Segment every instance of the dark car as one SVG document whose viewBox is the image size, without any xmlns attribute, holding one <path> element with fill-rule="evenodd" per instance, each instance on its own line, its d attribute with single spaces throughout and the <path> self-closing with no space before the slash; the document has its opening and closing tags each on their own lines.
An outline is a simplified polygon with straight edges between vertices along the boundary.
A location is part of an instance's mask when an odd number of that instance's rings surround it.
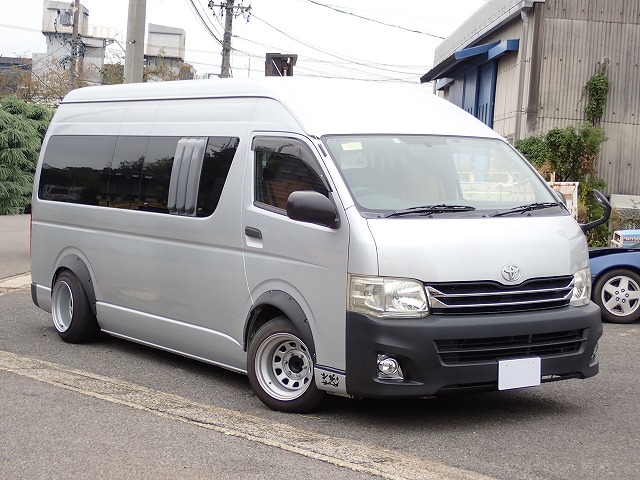
<svg viewBox="0 0 640 480">
<path fill-rule="evenodd" d="M 591 248 L 589 254 L 593 286 L 592 293 L 592 300 L 601 307 L 601 314 L 604 321 L 616 323 L 631 323 L 640 319 L 640 242 L 625 248 Z"/>
</svg>

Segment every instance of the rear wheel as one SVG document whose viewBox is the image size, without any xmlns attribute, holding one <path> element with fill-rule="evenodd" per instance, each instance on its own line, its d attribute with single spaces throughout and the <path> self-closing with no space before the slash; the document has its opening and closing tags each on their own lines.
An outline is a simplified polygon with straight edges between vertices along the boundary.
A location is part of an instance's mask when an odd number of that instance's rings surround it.
<svg viewBox="0 0 640 480">
<path fill-rule="evenodd" d="M 69 343 L 82 343 L 91 341 L 97 338 L 100 330 L 95 316 L 92 310 L 85 291 L 77 277 L 69 271 L 64 271 L 57 278 L 52 291 L 52 311 L 53 323 L 60 338 Z"/>
<path fill-rule="evenodd" d="M 601 308 L 601 314 L 603 319 L 608 322 L 625 324 L 634 322 L 640 318 L 640 276 L 634 272 L 626 269 L 617 269 L 608 272 L 601 276 L 594 286 L 594 300 Z"/>
<path fill-rule="evenodd" d="M 282 316 L 270 321 L 259 329 L 251 340 L 248 352 L 248 374 L 250 383 L 257 396 L 264 404 L 273 409 L 287 412 L 304 413 L 318 408 L 325 397 L 325 393 L 317 389 L 314 379 L 314 369 L 312 355 L 307 345 L 302 341 L 298 332 L 293 325 L 286 317 Z"/>
</svg>

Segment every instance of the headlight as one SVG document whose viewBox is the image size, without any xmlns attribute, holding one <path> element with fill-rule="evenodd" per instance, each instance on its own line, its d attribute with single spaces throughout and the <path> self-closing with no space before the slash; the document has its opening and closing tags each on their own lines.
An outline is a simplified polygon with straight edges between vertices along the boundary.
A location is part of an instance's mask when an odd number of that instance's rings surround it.
<svg viewBox="0 0 640 480">
<path fill-rule="evenodd" d="M 424 286 L 419 282 L 409 279 L 373 277 L 349 276 L 348 310 L 378 317 L 402 317 L 417 318 L 426 316 L 429 312 L 428 304 Z"/>
<path fill-rule="evenodd" d="M 574 285 L 570 305 L 575 306 L 581 306 L 586 305 L 589 303 L 591 295 L 591 275 L 590 268 L 588 266 L 574 274 Z"/>
</svg>

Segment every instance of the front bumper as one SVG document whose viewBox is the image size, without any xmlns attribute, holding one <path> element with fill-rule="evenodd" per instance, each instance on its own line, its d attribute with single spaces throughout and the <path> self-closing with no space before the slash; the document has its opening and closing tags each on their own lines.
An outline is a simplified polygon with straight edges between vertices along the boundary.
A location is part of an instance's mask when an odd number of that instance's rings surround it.
<svg viewBox="0 0 640 480">
<path fill-rule="evenodd" d="M 537 356 L 541 358 L 542 382 L 572 378 L 586 378 L 598 374 L 598 361 L 594 354 L 597 342 L 603 333 L 599 307 L 592 303 L 583 307 L 568 307 L 540 311 L 489 315 L 433 315 L 420 319 L 379 319 L 351 312 L 347 312 L 346 388 L 349 395 L 356 397 L 414 397 L 425 396 L 448 390 L 477 389 L 498 389 L 498 360 Z M 392 355 L 399 360 L 404 376 L 404 380 L 387 380 L 378 378 L 376 363 L 378 354 Z"/>
</svg>

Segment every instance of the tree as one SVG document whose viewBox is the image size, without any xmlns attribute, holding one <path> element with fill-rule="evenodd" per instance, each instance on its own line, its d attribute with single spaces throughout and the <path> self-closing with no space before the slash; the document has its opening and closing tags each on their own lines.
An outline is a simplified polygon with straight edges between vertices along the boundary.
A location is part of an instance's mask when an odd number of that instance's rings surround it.
<svg viewBox="0 0 640 480">
<path fill-rule="evenodd" d="M 184 62 L 182 60 L 166 57 L 161 49 L 159 56 L 146 59 L 150 64 L 144 66 L 143 75 L 143 82 L 154 82 L 184 80 L 194 79 L 194 71 L 192 65 Z M 104 84 L 119 84 L 124 83 L 124 59 L 120 54 L 113 55 L 100 71 L 102 75 Z"/>
<path fill-rule="evenodd" d="M 65 63 L 53 58 L 48 58 L 33 64 L 31 71 L 27 71 L 16 68 L 12 68 L 14 91 L 13 95 L 29 103 L 38 103 L 49 106 L 56 106 L 69 91 L 69 78 L 70 72 Z M 78 74 L 77 87 L 83 87 L 91 84 L 87 79 L 91 77 L 91 67 L 78 67 Z M 0 78 L 0 86 L 7 82 L 9 77 Z"/>
<path fill-rule="evenodd" d="M 144 66 L 143 82 L 158 82 L 167 81 L 186 80 L 193 79 L 193 74 L 192 67 L 190 64 L 165 58 L 166 57 L 160 56 L 156 60 L 156 64 L 152 66 Z"/>
<path fill-rule="evenodd" d="M 604 181 L 597 176 L 597 161 L 603 142 L 607 140 L 603 128 L 586 123 L 578 127 L 555 128 L 544 134 L 517 141 L 515 146 L 547 180 L 580 182 L 578 221 L 586 223 L 602 216 L 603 210 L 591 196 L 594 189 L 603 189 L 605 185 Z M 604 228 L 589 232 L 589 238 L 593 245 L 607 244 L 608 231 Z"/>
<path fill-rule="evenodd" d="M 53 112 L 49 108 L 39 105 L 31 105 L 20 99 L 13 97 L 5 97 L 0 102 L 0 215 L 14 214 L 21 213 L 30 202 L 33 182 L 33 174 L 38 157 L 41 144 Z"/>
</svg>

